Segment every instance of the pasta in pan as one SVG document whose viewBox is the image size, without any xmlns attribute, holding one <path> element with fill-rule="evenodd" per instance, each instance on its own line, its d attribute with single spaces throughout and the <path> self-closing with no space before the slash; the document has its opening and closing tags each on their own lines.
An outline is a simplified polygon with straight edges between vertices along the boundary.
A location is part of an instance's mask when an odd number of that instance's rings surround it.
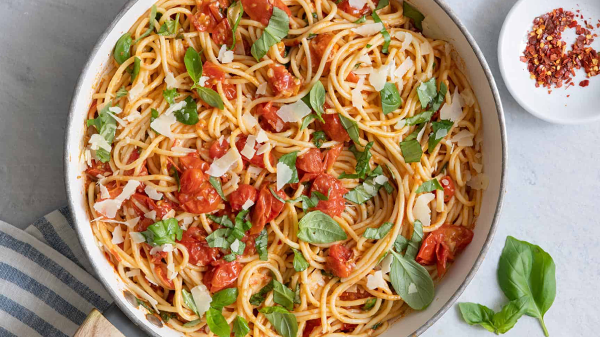
<svg viewBox="0 0 600 337">
<path fill-rule="evenodd" d="M 87 194 L 94 235 L 128 288 L 152 316 L 160 317 L 163 323 L 188 335 L 264 336 L 380 335 L 394 319 L 428 306 L 434 297 L 434 286 L 460 251 L 471 241 L 487 179 L 483 173 L 481 138 L 482 115 L 470 84 L 458 67 L 450 43 L 422 35 L 423 14 L 406 2 L 359 0 L 328 1 L 282 0 L 243 0 L 230 4 L 228 0 L 172 0 L 158 2 L 117 41 L 110 66 L 101 78 L 88 113 L 86 147 L 82 156 L 86 163 Z"/>
</svg>

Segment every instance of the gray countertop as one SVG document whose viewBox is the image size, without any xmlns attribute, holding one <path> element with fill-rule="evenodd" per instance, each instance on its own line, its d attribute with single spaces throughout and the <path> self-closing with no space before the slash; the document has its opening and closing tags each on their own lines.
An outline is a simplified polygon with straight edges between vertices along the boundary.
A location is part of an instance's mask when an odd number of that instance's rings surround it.
<svg viewBox="0 0 600 337">
<path fill-rule="evenodd" d="M 496 51 L 499 32 L 505 16 L 516 0 L 447 0 L 449 4 L 463 21 L 480 46 L 496 78 L 506 115 L 509 144 L 508 183 L 504 209 L 494 243 L 478 273 L 459 301 L 480 302 L 498 311 L 505 300 L 497 285 L 495 274 L 498 260 L 507 234 L 538 244 L 552 255 L 557 266 L 557 295 L 555 303 L 546 316 L 546 323 L 552 336 L 590 336 L 598 334 L 593 328 L 600 300 L 597 282 L 600 277 L 600 223 L 596 207 L 600 206 L 597 197 L 600 190 L 600 153 L 596 148 L 600 141 L 600 124 L 565 126 L 549 124 L 533 117 L 522 109 L 508 93 L 499 72 Z M 63 154 L 64 132 L 71 95 L 80 72 L 95 42 L 125 2 L 121 0 L 92 1 L 88 0 L 0 0 L 0 94 L 0 219 L 22 228 L 47 213 L 67 203 L 63 179 Z M 469 326 L 461 321 L 456 305 L 424 335 L 427 336 L 475 336 L 490 334 L 481 328 Z M 533 318 L 523 317 L 507 336 L 543 336 L 538 324 Z"/>
</svg>

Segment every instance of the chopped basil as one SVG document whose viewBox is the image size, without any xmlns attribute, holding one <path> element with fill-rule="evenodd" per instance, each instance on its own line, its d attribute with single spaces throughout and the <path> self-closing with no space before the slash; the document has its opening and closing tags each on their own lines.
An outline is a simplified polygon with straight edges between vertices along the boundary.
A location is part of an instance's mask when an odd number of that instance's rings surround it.
<svg viewBox="0 0 600 337">
<path fill-rule="evenodd" d="M 430 110 L 426 111 L 405 119 L 405 125 L 409 126 L 421 124 L 429 121 L 435 112 Z"/>
<path fill-rule="evenodd" d="M 180 95 L 179 94 L 176 88 L 171 88 L 173 89 L 169 89 L 163 90 L 163 96 L 166 101 L 171 105 L 175 104 L 175 98 Z"/>
<path fill-rule="evenodd" d="M 436 97 L 431 101 L 431 110 L 436 111 L 440 108 L 441 104 L 444 102 L 445 96 L 447 92 L 447 88 L 446 84 L 442 81 L 440 85 L 440 89 L 437 93 Z"/>
<path fill-rule="evenodd" d="M 412 308 L 416 310 L 423 310 L 434 300 L 434 285 L 429 273 L 422 265 L 418 264 L 415 260 L 406 258 L 392 250 L 393 258 L 389 275 L 394 289 L 399 296 Z"/>
<path fill-rule="evenodd" d="M 230 24 L 232 27 L 232 45 L 227 49 L 231 50 L 235 47 L 236 43 L 236 31 L 238 27 L 242 17 L 244 13 L 243 5 L 241 1 L 237 1 L 228 7 L 228 20 L 230 17 L 230 13 L 231 15 Z M 234 15 L 237 14 L 235 21 L 233 19 Z"/>
<path fill-rule="evenodd" d="M 322 122 L 324 122 L 321 116 L 324 112 L 323 108 L 325 103 L 325 97 L 326 93 L 323 84 L 318 80 L 311 89 L 309 93 L 310 101 L 310 105 L 317 114 L 317 118 Z"/>
<path fill-rule="evenodd" d="M 131 80 L 133 83 L 137 77 L 139 73 L 141 66 L 141 59 L 137 57 L 134 58 L 134 62 L 133 69 L 131 75 Z"/>
<path fill-rule="evenodd" d="M 395 252 L 402 253 L 406 249 L 409 243 L 408 239 L 406 239 L 400 232 L 396 238 L 395 242 L 394 243 L 394 249 L 397 251 Z"/>
<path fill-rule="evenodd" d="M 196 305 L 192 295 L 187 291 L 184 289 L 182 289 L 182 295 L 184 303 L 187 307 L 199 316 L 200 316 Z"/>
<path fill-rule="evenodd" d="M 415 138 L 410 140 L 406 140 L 400 143 L 400 147 L 402 152 L 402 154 L 406 163 L 420 162 L 421 157 L 423 153 L 422 150 L 421 145 Z"/>
<path fill-rule="evenodd" d="M 209 328 L 211 332 L 221 337 L 229 337 L 231 333 L 230 327 L 228 323 L 224 317 L 221 311 L 211 307 L 206 313 L 206 321 Z"/>
<path fill-rule="evenodd" d="M 445 137 L 453 126 L 453 122 L 449 120 L 441 120 L 439 121 L 435 121 L 431 123 L 432 128 L 432 132 L 429 138 L 428 147 L 428 153 L 432 153 L 435 148 L 440 141 Z"/>
<path fill-rule="evenodd" d="M 419 194 L 420 193 L 433 192 L 431 191 L 438 190 L 443 190 L 443 188 L 438 181 L 436 178 L 433 179 L 425 182 L 418 187 L 415 193 Z"/>
<path fill-rule="evenodd" d="M 299 182 L 298 173 L 296 167 L 296 162 L 298 151 L 295 151 L 290 153 L 286 154 L 279 158 L 278 163 L 282 163 L 287 166 L 288 166 L 291 171 L 292 171 L 292 175 L 288 181 L 284 184 L 291 183 L 295 183 Z"/>
<path fill-rule="evenodd" d="M 251 305 L 256 306 L 260 306 L 264 301 L 268 293 L 272 290 L 273 290 L 274 284 L 273 286 L 273 281 L 270 281 L 269 283 L 259 290 L 259 292 L 251 296 L 249 301 Z"/>
<path fill-rule="evenodd" d="M 157 9 L 156 5 L 151 6 L 151 11 L 149 17 L 149 26 L 147 30 L 137 39 L 135 41 L 133 44 L 135 44 L 143 38 L 151 34 L 154 29 L 156 18 L 157 13 Z"/>
<path fill-rule="evenodd" d="M 219 228 L 206 237 L 207 242 L 210 248 L 218 248 L 229 249 L 231 243 L 227 239 L 231 232 L 231 229 L 227 228 Z"/>
<path fill-rule="evenodd" d="M 375 10 L 376 10 L 376 11 L 385 7 L 389 5 L 389 0 L 380 0 L 378 3 L 378 4 Z"/>
<path fill-rule="evenodd" d="M 375 177 L 383 174 L 383 169 L 379 166 L 367 174 L 368 176 L 365 181 L 343 196 L 347 200 L 353 202 L 357 204 L 362 204 L 369 200 L 376 195 L 381 187 L 384 187 L 388 193 L 393 192 L 393 186 L 388 182 L 384 183 L 383 185 L 379 184 L 374 181 Z"/>
<path fill-rule="evenodd" d="M 377 301 L 377 299 L 375 298 L 369 298 L 362 307 L 363 312 L 364 311 L 367 311 L 374 307 Z"/>
<path fill-rule="evenodd" d="M 300 296 L 300 283 L 296 283 L 296 288 L 294 292 L 295 294 L 294 299 L 294 303 L 297 304 L 301 304 L 302 302 Z"/>
<path fill-rule="evenodd" d="M 220 179 L 212 176 L 210 176 L 209 179 L 210 184 L 213 186 L 221 198 L 225 201 L 227 201 L 227 199 L 223 192 L 222 188 L 221 181 Z"/>
<path fill-rule="evenodd" d="M 318 130 L 320 131 L 315 131 L 312 135 L 312 141 L 314 145 L 318 148 L 322 148 L 321 147 L 326 140 L 327 142 L 327 137 L 324 131 Z"/>
<path fill-rule="evenodd" d="M 367 44 L 366 46 L 367 48 L 371 48 L 373 46 L 371 44 Z"/>
<path fill-rule="evenodd" d="M 256 238 L 255 241 L 255 246 L 257 251 L 259 255 L 260 260 L 267 261 L 268 259 L 268 238 L 266 229 L 263 229 Z"/>
<path fill-rule="evenodd" d="M 297 250 L 298 249 L 293 249 L 294 254 L 293 265 L 294 269 L 298 272 L 300 272 L 306 270 L 309 266 L 309 264 L 304 257 L 301 251 Z"/>
<path fill-rule="evenodd" d="M 318 244 L 335 242 L 347 239 L 347 235 L 337 222 L 328 215 L 320 211 L 313 211 L 308 213 L 301 218 L 298 224 L 299 231 L 297 235 L 299 239 L 309 243 L 314 243 Z"/>
<path fill-rule="evenodd" d="M 370 160 L 372 157 L 370 150 L 374 144 L 374 142 L 369 142 L 364 148 L 362 152 L 357 150 L 354 144 L 348 149 L 353 153 L 357 161 L 355 169 L 357 174 L 351 175 L 347 175 L 344 177 L 351 178 L 357 178 L 364 179 L 369 172 L 370 174 Z"/>
<path fill-rule="evenodd" d="M 108 144 L 112 144 L 114 139 L 117 127 L 117 123 L 115 119 L 111 116 L 109 112 L 109 108 L 112 107 L 112 101 L 108 101 L 104 106 L 98 113 L 98 117 L 94 119 L 87 120 L 86 124 L 88 127 L 93 125 L 96 129 L 99 134 L 105 139 Z M 110 152 L 100 147 L 96 152 L 96 156 L 101 162 L 105 163 L 110 161 Z"/>
<path fill-rule="evenodd" d="M 243 317 L 238 315 L 235 319 L 233 323 L 233 329 L 235 336 L 236 337 L 244 337 L 249 333 L 250 329 L 248 325 L 248 322 Z"/>
<path fill-rule="evenodd" d="M 213 308 L 220 310 L 224 307 L 230 305 L 235 302 L 238 296 L 238 289 L 234 287 L 235 288 L 227 288 L 217 292 L 212 296 L 212 300 L 210 304 Z"/>
<path fill-rule="evenodd" d="M 276 303 L 281 305 L 288 310 L 293 310 L 294 302 L 294 292 L 290 289 L 281 283 L 274 279 L 273 281 L 273 301 Z"/>
<path fill-rule="evenodd" d="M 301 194 L 298 198 L 285 200 L 283 199 L 274 192 L 272 188 L 270 188 L 271 193 L 275 198 L 281 202 L 288 203 L 292 203 L 302 202 L 302 208 L 305 213 L 308 209 L 316 207 L 320 199 L 321 200 L 328 200 L 328 196 L 325 196 L 321 193 L 317 191 L 313 191 L 310 197 Z"/>
<path fill-rule="evenodd" d="M 184 63 L 187 71 L 195 86 L 198 83 L 202 75 L 203 70 L 201 58 L 198 52 L 192 47 L 188 47 L 185 54 L 184 59 Z"/>
<path fill-rule="evenodd" d="M 310 33 L 307 38 L 307 40 L 310 40 L 316 37 L 317 35 L 318 34 Z"/>
<path fill-rule="evenodd" d="M 338 113 L 339 118 L 342 125 L 347 132 L 350 137 L 355 143 L 360 144 L 359 135 L 359 130 L 358 125 L 355 120 L 347 118 L 341 114 Z"/>
<path fill-rule="evenodd" d="M 195 125 L 199 120 L 197 110 L 197 106 L 196 101 L 191 97 L 193 96 L 189 96 L 185 98 L 186 105 L 181 109 L 173 112 L 178 122 L 188 125 Z"/>
<path fill-rule="evenodd" d="M 156 109 L 152 108 L 151 111 L 151 119 L 150 119 L 152 123 L 156 118 L 160 117 L 159 116 L 159 112 Z"/>
<path fill-rule="evenodd" d="M 413 233 L 411 239 L 408 243 L 408 245 L 406 249 L 406 253 L 404 254 L 404 258 L 409 259 L 415 259 L 416 255 L 417 255 L 420 248 L 423 237 L 423 229 L 422 224 L 420 220 L 415 220 L 413 227 Z"/>
<path fill-rule="evenodd" d="M 171 176 L 173 176 L 176 181 L 178 189 L 177 190 L 179 193 L 181 190 L 181 184 L 179 174 L 176 168 L 174 167 L 171 168 L 172 172 Z"/>
<path fill-rule="evenodd" d="M 179 226 L 177 219 L 173 218 L 163 220 L 156 222 L 148 227 L 147 230 L 141 233 L 146 238 L 146 242 L 152 245 L 175 244 L 175 240 L 181 240 L 183 232 Z"/>
<path fill-rule="evenodd" d="M 177 318 L 177 315 L 174 313 L 169 312 L 165 311 L 161 311 L 160 314 L 161 319 L 166 323 L 171 319 Z"/>
<path fill-rule="evenodd" d="M 367 228 L 363 234 L 363 238 L 364 237 L 368 239 L 374 239 L 378 240 L 381 239 L 386 236 L 393 226 L 393 223 L 389 222 L 387 222 L 383 224 L 378 228 Z"/>
<path fill-rule="evenodd" d="M 366 15 L 364 15 L 362 16 L 357 20 L 353 22 L 355 23 L 362 23 L 366 22 Z"/>
<path fill-rule="evenodd" d="M 273 7 L 273 12 L 267 26 L 258 40 L 251 46 L 251 52 L 255 59 L 258 61 L 267 54 L 268 50 L 274 45 L 280 42 L 285 37 L 286 37 L 289 31 L 289 18 L 286 12 L 277 7 Z"/>
<path fill-rule="evenodd" d="M 144 301 L 143 301 L 138 298 L 136 298 L 137 303 L 146 309 L 150 314 L 154 314 L 155 312 L 153 308 Z"/>
<path fill-rule="evenodd" d="M 380 31 L 384 39 L 384 43 L 382 49 L 382 53 L 386 54 L 388 53 L 388 49 L 391 41 L 391 37 L 387 30 L 386 30 L 385 26 L 376 12 L 373 12 L 372 15 L 374 22 L 379 23 L 377 22 L 382 23 L 383 27 L 384 28 Z"/>
<path fill-rule="evenodd" d="M 421 105 L 422 109 L 426 109 L 430 102 L 435 98 L 437 94 L 437 90 L 436 81 L 435 77 L 433 77 L 429 80 L 421 83 L 417 88 L 417 92 Z"/>
<path fill-rule="evenodd" d="M 175 20 L 167 19 L 159 29 L 158 31 L 158 35 L 164 36 L 168 36 L 173 35 L 176 33 L 177 29 L 177 25 L 179 21 L 179 13 L 177 13 L 176 18 Z"/>
<path fill-rule="evenodd" d="M 183 324 L 184 327 L 193 327 L 199 324 L 203 320 L 199 319 L 195 319 L 197 320 L 190 321 Z"/>
<path fill-rule="evenodd" d="M 411 5 L 406 1 L 404 1 L 403 4 L 403 15 L 413 20 L 415 27 L 421 31 L 423 30 L 422 23 L 425 17 L 421 12 Z"/>
<path fill-rule="evenodd" d="M 381 322 L 379 322 L 375 324 L 371 327 L 372 330 L 376 330 L 384 324 Z"/>
<path fill-rule="evenodd" d="M 382 109 L 384 114 L 387 114 L 395 110 L 400 107 L 402 103 L 402 99 L 395 84 L 388 82 L 380 92 L 381 102 Z"/>
<path fill-rule="evenodd" d="M 209 213 L 207 217 L 212 221 L 218 224 L 228 228 L 233 228 L 234 226 L 233 222 L 230 219 L 227 215 L 217 216 L 210 214 Z"/>
<path fill-rule="evenodd" d="M 263 313 L 268 320 L 273 326 L 278 333 L 284 337 L 296 337 L 298 332 L 298 328 L 296 316 L 285 309 L 281 307 L 265 307 L 258 310 Z"/>
<path fill-rule="evenodd" d="M 130 58 L 130 50 L 132 43 L 132 38 L 130 32 L 124 34 L 120 37 L 116 43 L 115 48 L 113 54 L 115 61 L 119 64 L 123 63 Z"/>
<path fill-rule="evenodd" d="M 117 91 L 115 99 L 119 99 L 120 98 L 128 95 L 128 90 L 126 90 L 124 86 Z"/>
</svg>

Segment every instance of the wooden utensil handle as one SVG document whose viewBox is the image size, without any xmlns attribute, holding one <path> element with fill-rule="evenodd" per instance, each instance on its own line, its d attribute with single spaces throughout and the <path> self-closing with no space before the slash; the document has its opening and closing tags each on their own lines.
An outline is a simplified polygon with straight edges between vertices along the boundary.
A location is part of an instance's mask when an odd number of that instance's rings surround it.
<svg viewBox="0 0 600 337">
<path fill-rule="evenodd" d="M 109 337 L 125 337 L 122 333 L 105 318 L 98 310 L 94 309 L 89 314 L 86 319 L 74 335 L 74 337 L 92 337 L 96 336 Z"/>
</svg>

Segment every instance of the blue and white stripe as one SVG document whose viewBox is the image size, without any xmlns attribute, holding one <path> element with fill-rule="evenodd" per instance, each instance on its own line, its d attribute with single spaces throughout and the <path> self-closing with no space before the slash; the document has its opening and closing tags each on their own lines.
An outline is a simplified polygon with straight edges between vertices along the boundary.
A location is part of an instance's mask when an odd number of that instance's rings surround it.
<svg viewBox="0 0 600 337">
<path fill-rule="evenodd" d="M 69 210 L 65 207 L 40 219 L 23 231 L 1 221 L 0 222 L 0 336 L 72 336 L 92 309 L 105 310 L 113 301 L 100 283 L 94 278 L 92 269 L 78 241 Z"/>
</svg>

